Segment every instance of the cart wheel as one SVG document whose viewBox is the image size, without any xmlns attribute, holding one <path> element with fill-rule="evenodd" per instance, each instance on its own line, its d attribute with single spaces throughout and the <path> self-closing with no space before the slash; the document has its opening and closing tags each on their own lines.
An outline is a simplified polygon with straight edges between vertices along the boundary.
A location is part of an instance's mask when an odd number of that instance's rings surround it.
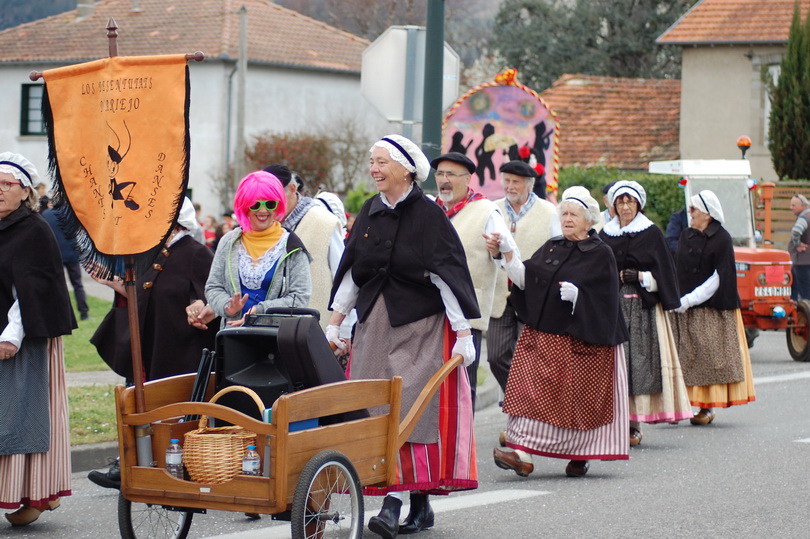
<svg viewBox="0 0 810 539">
<path fill-rule="evenodd" d="M 125 498 L 123 494 L 119 493 L 118 506 L 118 519 L 120 535 L 124 539 L 151 538 L 184 539 L 188 534 L 193 515 L 192 511 L 174 511 L 158 505 L 131 502 Z"/>
<path fill-rule="evenodd" d="M 745 328 L 745 334 L 747 345 L 749 349 L 753 347 L 755 339 L 759 336 L 760 332 L 759 328 Z"/>
<path fill-rule="evenodd" d="M 363 498 L 357 473 L 354 467 L 346 456 L 336 450 L 327 450 L 317 454 L 308 462 L 301 473 L 295 490 L 291 512 L 292 539 L 345 537 L 352 538 L 361 538 L 364 524 Z"/>
<path fill-rule="evenodd" d="M 810 347 L 808 339 L 810 338 L 810 328 L 809 324 L 810 318 L 810 301 L 804 299 L 797 301 L 796 308 L 796 316 L 794 325 L 787 328 L 786 335 L 787 346 L 790 354 L 794 361 L 806 362 L 810 360 Z"/>
</svg>

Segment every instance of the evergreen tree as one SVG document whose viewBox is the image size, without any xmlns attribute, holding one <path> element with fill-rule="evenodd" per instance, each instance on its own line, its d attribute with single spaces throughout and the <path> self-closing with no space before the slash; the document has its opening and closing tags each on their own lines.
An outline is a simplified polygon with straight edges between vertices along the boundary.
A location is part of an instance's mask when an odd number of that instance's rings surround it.
<svg viewBox="0 0 810 539">
<path fill-rule="evenodd" d="M 810 112 L 810 23 L 810 17 L 806 17 L 803 23 L 797 2 L 795 6 L 786 52 L 781 64 L 781 68 L 776 87 L 771 88 L 771 108 L 769 128 L 769 146 L 775 171 L 780 178 L 803 179 L 810 178 Z"/>
<path fill-rule="evenodd" d="M 501 6 L 496 19 L 492 46 L 514 67 L 520 72 L 520 80 L 538 91 L 547 88 L 564 73 L 643 78 L 677 78 L 680 73 L 680 48 L 671 46 L 659 47 L 654 41 L 690 7 L 692 0 L 506 0 Z"/>
</svg>

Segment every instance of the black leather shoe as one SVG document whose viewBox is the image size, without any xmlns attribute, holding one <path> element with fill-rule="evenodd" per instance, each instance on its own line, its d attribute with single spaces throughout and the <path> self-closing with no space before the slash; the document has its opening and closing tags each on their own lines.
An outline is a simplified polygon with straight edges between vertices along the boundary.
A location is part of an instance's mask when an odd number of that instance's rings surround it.
<svg viewBox="0 0 810 539">
<path fill-rule="evenodd" d="M 399 526 L 399 533 L 403 535 L 416 533 L 434 526 L 434 513 L 429 503 L 429 496 L 426 494 L 418 494 L 412 493 L 410 497 L 410 511 L 408 516 L 403 524 Z"/>
<path fill-rule="evenodd" d="M 378 515 L 370 518 L 368 526 L 369 530 L 377 534 L 385 539 L 396 539 L 399 528 L 399 519 L 402 501 L 392 496 L 386 496 L 383 502 L 382 508 Z"/>
<path fill-rule="evenodd" d="M 587 474 L 589 467 L 588 461 L 584 460 L 571 460 L 567 465 L 565 470 L 567 477 L 583 477 Z"/>
<path fill-rule="evenodd" d="M 111 464 L 109 469 L 107 472 L 91 471 L 88 475 L 89 480 L 99 486 L 106 488 L 120 489 L 120 485 L 121 481 L 119 460 L 115 459 Z"/>
</svg>

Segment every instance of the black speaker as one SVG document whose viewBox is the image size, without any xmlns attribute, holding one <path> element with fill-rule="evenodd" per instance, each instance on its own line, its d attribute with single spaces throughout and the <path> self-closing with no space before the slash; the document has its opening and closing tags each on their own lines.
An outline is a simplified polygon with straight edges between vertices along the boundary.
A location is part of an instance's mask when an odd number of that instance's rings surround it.
<svg viewBox="0 0 810 539">
<path fill-rule="evenodd" d="M 270 408 L 278 397 L 294 389 L 290 375 L 281 357 L 278 346 L 278 327 L 241 327 L 223 329 L 217 334 L 216 345 L 216 386 L 217 390 L 236 385 L 248 387 L 258 394 L 266 407 Z M 262 420 L 262 412 L 251 398 L 244 393 L 234 392 L 223 396 L 218 402 L 223 405 L 236 409 L 256 419 Z"/>
<path fill-rule="evenodd" d="M 285 393 L 329 383 L 347 380 L 345 374 L 334 355 L 318 322 L 317 312 L 309 309 L 285 309 L 281 312 L 249 316 L 245 327 L 222 329 L 217 335 L 216 374 L 216 384 L 217 390 L 230 386 L 239 385 L 253 389 L 261 398 L 266 407 L 270 408 L 278 397 Z M 223 396 L 219 402 L 261 420 L 261 413 L 252 399 L 243 393 L 234 392 Z M 321 416 L 320 421 L 321 426 L 369 416 L 368 412 L 364 409 L 333 416 Z"/>
</svg>

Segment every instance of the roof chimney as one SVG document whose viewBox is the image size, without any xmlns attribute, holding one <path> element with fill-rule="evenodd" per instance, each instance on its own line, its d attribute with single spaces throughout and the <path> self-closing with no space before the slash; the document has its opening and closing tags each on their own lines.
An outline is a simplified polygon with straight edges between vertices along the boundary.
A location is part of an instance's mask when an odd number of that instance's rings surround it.
<svg viewBox="0 0 810 539">
<path fill-rule="evenodd" d="M 91 16 L 94 14 L 95 4 L 95 0 L 77 0 L 77 19 L 83 19 Z"/>
<path fill-rule="evenodd" d="M 136 13 L 142 12 L 141 11 L 140 4 L 140 0 L 132 0 L 132 5 L 131 12 Z"/>
</svg>

